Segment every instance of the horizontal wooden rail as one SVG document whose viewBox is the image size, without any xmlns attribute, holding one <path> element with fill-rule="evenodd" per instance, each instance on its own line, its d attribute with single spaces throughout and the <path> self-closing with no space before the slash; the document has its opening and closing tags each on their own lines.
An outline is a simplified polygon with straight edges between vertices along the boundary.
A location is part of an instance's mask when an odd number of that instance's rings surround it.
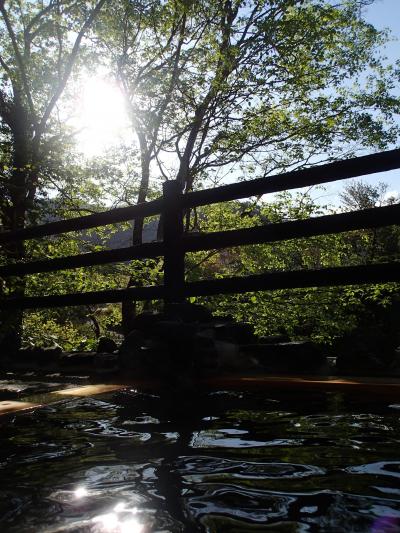
<svg viewBox="0 0 400 533">
<path fill-rule="evenodd" d="M 32 226 L 12 232 L 6 232 L 0 233 L 0 244 L 30 239 L 59 234 L 102 226 L 131 220 L 137 217 L 146 217 L 160 214 L 162 209 L 163 201 L 161 198 L 149 202 L 143 203 L 133 206 L 118 208 L 103 212 L 90 215 L 52 222 L 36 226 Z"/>
<path fill-rule="evenodd" d="M 164 286 L 155 286 L 153 287 L 134 287 L 126 289 L 112 289 L 97 291 L 91 291 L 83 293 L 71 293 L 60 295 L 39 296 L 14 298 L 7 298 L 0 300 L 0 309 L 24 309 L 49 308 L 108 303 L 117 303 L 128 300 L 133 301 L 139 301 L 163 299 L 165 294 Z"/>
<path fill-rule="evenodd" d="M 191 192 L 182 196 L 182 207 L 185 208 L 216 203 L 269 193 L 303 187 L 396 169 L 400 167 L 400 148 L 370 155 L 354 158 L 272 176 L 195 192 Z M 0 244 L 42 237 L 97 227 L 130 220 L 139 217 L 146 217 L 160 214 L 163 208 L 163 198 L 132 206 L 115 209 L 95 214 L 28 227 L 17 231 L 0 233 Z"/>
<path fill-rule="evenodd" d="M 344 232 L 357 229 L 381 227 L 400 223 L 400 203 L 396 205 L 362 210 L 354 212 L 322 216 L 309 219 L 270 224 L 256 227 L 203 234 L 184 236 L 183 245 L 186 252 L 217 249 L 233 246 L 268 243 L 289 239 Z"/>
<path fill-rule="evenodd" d="M 187 208 L 246 198 L 263 194 L 304 187 L 366 175 L 400 168 L 400 149 L 397 149 L 321 165 L 304 169 L 252 180 L 189 193 L 183 196 L 183 207 Z"/>
<path fill-rule="evenodd" d="M 56 271 L 111 263 L 127 261 L 135 259 L 152 258 L 158 257 L 164 255 L 164 244 L 161 242 L 155 242 L 112 250 L 108 250 L 58 258 L 21 263 L 9 264 L 0 267 L 0 277 L 20 276 L 30 274 Z"/>
<path fill-rule="evenodd" d="M 259 227 L 218 232 L 196 236 L 183 234 L 182 212 L 187 208 L 302 187 L 400 168 L 400 149 L 398 149 L 254 180 L 182 195 L 178 182 L 167 182 L 163 188 L 163 198 L 131 207 L 121 208 L 97 214 L 30 227 L 13 232 L 0 233 L 0 244 L 81 230 L 159 214 L 163 215 L 165 242 L 149 243 L 137 246 L 27 263 L 15 263 L 0 267 L 0 276 L 21 276 L 38 272 L 46 272 L 160 256 L 164 256 L 164 286 L 146 287 L 137 287 L 38 297 L 25 297 L 7 298 L 0 300 L 0 309 L 8 310 L 108 303 L 130 300 L 143 300 L 162 299 L 166 302 L 181 301 L 184 297 L 284 289 L 400 281 L 400 262 L 347 267 L 328 268 L 317 270 L 272 272 L 244 277 L 234 277 L 185 283 L 183 266 L 184 254 L 191 251 L 217 249 L 232 246 L 263 243 L 396 224 L 400 223 L 400 206 L 396 205 L 276 224 L 269 224 Z"/>
<path fill-rule="evenodd" d="M 274 242 L 288 239 L 335 233 L 365 228 L 375 228 L 395 224 L 400 221 L 400 204 L 390 206 L 367 209 L 354 212 L 331 215 L 302 220 L 272 224 L 243 229 L 195 235 L 188 235 L 183 238 L 183 248 L 185 252 L 215 249 L 220 249 L 231 246 L 248 245 Z M 126 261 L 134 259 L 153 258 L 164 255 L 165 245 L 161 242 L 155 242 L 124 248 L 88 253 L 66 257 L 0 266 L 0 277 L 18 276 L 30 274 L 56 271 Z"/>
<path fill-rule="evenodd" d="M 313 270 L 273 272 L 257 275 L 198 281 L 184 284 L 182 288 L 182 293 L 176 296 L 185 297 L 237 293 L 296 288 L 354 285 L 370 283 L 393 282 L 400 282 L 400 262 L 395 262 L 360 266 L 338 267 Z M 163 286 L 115 289 L 83 293 L 77 293 L 36 297 L 8 298 L 0 300 L 0 309 L 19 309 L 46 308 L 119 302 L 127 300 L 142 300 L 161 299 L 165 297 L 166 292 Z"/>
<path fill-rule="evenodd" d="M 387 263 L 347 267 L 336 267 L 317 270 L 289 271 L 275 272 L 249 276 L 197 281 L 186 285 L 184 296 L 204 296 L 211 295 L 285 289 L 350 285 L 372 283 L 400 282 L 400 262 L 397 263 Z"/>
</svg>

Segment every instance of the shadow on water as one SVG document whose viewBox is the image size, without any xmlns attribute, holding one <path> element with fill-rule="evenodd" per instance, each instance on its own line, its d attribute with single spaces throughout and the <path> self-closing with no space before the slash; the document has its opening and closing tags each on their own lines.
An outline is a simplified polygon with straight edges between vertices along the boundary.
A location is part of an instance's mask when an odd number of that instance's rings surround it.
<svg viewBox="0 0 400 533">
<path fill-rule="evenodd" d="M 69 532 L 245 532 L 250 531 L 315 532 L 338 532 L 342 531 L 382 533 L 400 531 L 400 405 L 384 403 L 361 403 L 339 394 L 274 394 L 222 391 L 206 394 L 164 394 L 160 397 L 127 390 L 95 397 L 75 399 L 2 420 L 0 443 L 0 531 L 36 533 Z"/>
</svg>

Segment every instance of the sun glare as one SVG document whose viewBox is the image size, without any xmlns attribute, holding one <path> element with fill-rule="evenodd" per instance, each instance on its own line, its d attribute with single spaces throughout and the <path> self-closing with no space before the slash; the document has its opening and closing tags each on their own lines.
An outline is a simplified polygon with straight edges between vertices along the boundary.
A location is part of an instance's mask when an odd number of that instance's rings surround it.
<svg viewBox="0 0 400 533">
<path fill-rule="evenodd" d="M 104 533 L 144 533 L 144 525 L 134 516 L 138 510 L 135 508 L 131 510 L 125 509 L 124 504 L 119 504 L 115 507 L 114 512 L 111 512 L 93 517 L 91 521 L 99 527 L 95 530 Z"/>
<path fill-rule="evenodd" d="M 80 499 L 85 497 L 88 496 L 88 492 L 86 488 L 84 487 L 78 487 L 74 492 L 75 498 Z"/>
<path fill-rule="evenodd" d="M 76 137 L 77 149 L 89 158 L 101 155 L 108 148 L 115 146 L 122 142 L 128 133 L 129 127 L 128 119 L 124 103 L 123 95 L 117 85 L 100 77 L 93 77 L 86 80 L 83 86 L 82 93 L 78 101 L 77 110 L 77 117 L 74 123 L 74 127 L 80 130 Z"/>
</svg>

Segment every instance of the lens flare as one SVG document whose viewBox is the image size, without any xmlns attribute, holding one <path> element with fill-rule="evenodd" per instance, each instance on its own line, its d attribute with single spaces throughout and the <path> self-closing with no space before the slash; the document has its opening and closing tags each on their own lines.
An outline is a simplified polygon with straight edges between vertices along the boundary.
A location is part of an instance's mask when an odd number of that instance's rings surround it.
<svg viewBox="0 0 400 533">
<path fill-rule="evenodd" d="M 371 533 L 395 533 L 399 531 L 400 525 L 400 517 L 396 516 L 383 516 L 376 520 L 373 524 L 371 529 Z"/>
</svg>

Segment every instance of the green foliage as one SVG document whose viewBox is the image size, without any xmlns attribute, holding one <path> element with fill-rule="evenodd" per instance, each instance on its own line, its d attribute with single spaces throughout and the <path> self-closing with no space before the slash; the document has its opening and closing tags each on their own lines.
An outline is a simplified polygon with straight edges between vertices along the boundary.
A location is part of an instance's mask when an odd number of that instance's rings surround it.
<svg viewBox="0 0 400 533">
<path fill-rule="evenodd" d="M 236 180 L 260 177 L 356 154 L 359 150 L 383 149 L 398 141 L 399 129 L 396 118 L 400 108 L 395 91 L 399 69 L 383 62 L 382 49 L 390 36 L 363 20 L 360 0 L 337 2 L 326 0 L 241 0 L 91 1 L 18 1 L 0 2 L 0 222 L 4 229 L 15 229 L 53 219 L 73 217 L 119 206 L 131 205 L 159 196 L 161 181 L 178 178 L 185 190 L 216 185 L 223 179 Z M 325 343 L 355 327 L 363 313 L 375 306 L 388 307 L 399 287 L 387 284 L 382 286 L 280 291 L 202 299 L 218 314 L 234 314 L 237 319 L 252 321 L 260 334 L 284 331 L 296 338 L 308 336 Z M 399 229 L 391 227 L 326 236 L 187 255 L 187 279 L 191 280 L 275 271 L 319 268 L 399 259 Z M 101 69 L 122 88 L 134 137 L 131 143 L 106 152 L 103 156 L 89 162 L 76 153 L 73 133 L 66 123 L 84 79 Z M 2 287 L 3 294 L 58 294 L 137 285 L 159 284 L 162 280 L 162 262 L 150 260 L 117 265 L 29 276 L 24 280 L 13 279 Z M 281 193 L 271 202 L 234 202 L 202 208 L 190 222 L 195 231 L 216 231 L 318 216 L 330 210 L 316 206 L 309 195 Z M 52 338 L 68 347 L 78 347 L 83 339 L 91 347 L 99 333 L 117 330 L 121 318 L 118 306 L 87 307 L 25 313 L 25 342 L 51 342 Z M 123 229 L 132 232 L 131 223 L 48 239 L 2 250 L 0 262 L 58 257 L 107 248 L 111 237 Z M 350 209 L 374 205 L 383 199 L 383 190 L 353 187 L 344 191 L 343 206 Z M 131 239 L 141 240 L 141 231 Z"/>
<path fill-rule="evenodd" d="M 199 298 L 192 300 L 205 303 L 218 315 L 233 315 L 237 320 L 252 322 L 257 335 L 264 335 L 285 333 L 295 339 L 309 337 L 318 342 L 331 344 L 337 338 L 354 329 L 365 316 L 373 316 L 372 309 L 389 307 L 391 303 L 399 294 L 400 287 L 397 283 L 367 286 L 354 286 L 283 290 Z M 375 231 L 360 230 L 342 234 L 319 236 L 262 245 L 250 245 L 227 250 L 188 254 L 188 279 L 195 280 L 204 278 L 215 279 L 222 277 L 301 269 L 315 269 L 356 264 L 373 261 L 393 260 L 398 259 L 400 250 L 400 227 L 388 227 Z M 273 202 L 267 203 L 258 202 L 255 207 L 236 202 L 205 207 L 197 216 L 201 226 L 208 231 L 244 227 L 305 218 L 323 214 L 324 209 L 316 205 L 308 194 L 292 195 L 286 192 L 278 194 Z M 393 253 L 386 254 L 389 245 Z"/>
</svg>

